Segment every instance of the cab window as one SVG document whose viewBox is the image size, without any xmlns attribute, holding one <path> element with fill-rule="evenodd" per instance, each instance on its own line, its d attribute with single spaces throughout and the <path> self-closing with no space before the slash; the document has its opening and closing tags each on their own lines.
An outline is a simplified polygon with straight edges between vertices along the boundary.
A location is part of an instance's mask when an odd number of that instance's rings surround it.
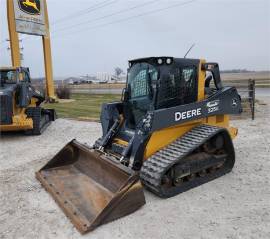
<svg viewBox="0 0 270 239">
<path fill-rule="evenodd" d="M 130 93 L 130 99 L 143 98 L 151 98 L 152 88 L 151 84 L 152 82 L 157 80 L 158 74 L 157 70 L 151 65 L 146 63 L 138 63 L 132 67 L 128 75 L 128 86 Z"/>
<path fill-rule="evenodd" d="M 157 105 L 158 108 L 163 108 L 186 104 L 194 102 L 197 100 L 197 86 L 196 67 L 189 67 L 177 68 L 177 67 L 170 70 L 168 75 L 163 77 L 161 80 L 159 89 Z"/>
<path fill-rule="evenodd" d="M 28 73 L 26 72 L 21 73 L 23 74 L 23 80 L 27 82 L 30 82 L 30 78 Z"/>
<path fill-rule="evenodd" d="M 11 70 L 9 71 L 1 71 L 0 74 L 1 81 L 6 84 L 16 84 L 17 82 L 17 72 L 15 70 Z"/>
</svg>

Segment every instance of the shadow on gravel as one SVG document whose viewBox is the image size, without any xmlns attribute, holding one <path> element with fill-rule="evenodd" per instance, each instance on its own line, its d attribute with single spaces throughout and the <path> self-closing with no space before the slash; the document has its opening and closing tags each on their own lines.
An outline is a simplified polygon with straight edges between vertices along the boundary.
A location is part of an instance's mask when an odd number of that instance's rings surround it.
<svg viewBox="0 0 270 239">
<path fill-rule="evenodd" d="M 2 138 L 6 138 L 21 137 L 30 137 L 34 135 L 26 135 L 24 131 L 15 131 L 13 132 L 1 132 L 0 135 L 0 139 Z"/>
</svg>

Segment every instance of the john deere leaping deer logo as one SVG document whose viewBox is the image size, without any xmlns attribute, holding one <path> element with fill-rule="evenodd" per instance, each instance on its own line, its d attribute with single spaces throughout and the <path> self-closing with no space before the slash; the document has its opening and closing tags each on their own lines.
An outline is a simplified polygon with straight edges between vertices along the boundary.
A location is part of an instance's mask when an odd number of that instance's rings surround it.
<svg viewBox="0 0 270 239">
<path fill-rule="evenodd" d="M 41 10 L 40 7 L 40 0 L 18 0 L 19 5 L 21 10 L 27 13 L 27 14 L 34 15 L 39 15 Z"/>
</svg>

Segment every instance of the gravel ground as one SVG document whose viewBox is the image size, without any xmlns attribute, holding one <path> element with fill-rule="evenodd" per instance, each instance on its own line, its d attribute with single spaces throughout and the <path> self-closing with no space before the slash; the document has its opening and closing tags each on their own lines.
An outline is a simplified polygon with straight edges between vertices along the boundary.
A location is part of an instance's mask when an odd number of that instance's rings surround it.
<svg viewBox="0 0 270 239">
<path fill-rule="evenodd" d="M 259 105 L 257 113 L 258 117 L 255 121 L 247 120 L 236 120 L 231 123 L 239 129 L 239 136 L 235 141 L 235 145 L 237 157 L 235 166 L 232 173 L 209 183 L 167 200 L 161 199 L 146 191 L 145 192 L 147 204 L 142 208 L 131 215 L 100 227 L 94 231 L 82 236 L 78 233 L 53 200 L 40 185 L 33 175 L 39 169 L 68 142 L 74 138 L 92 144 L 101 132 L 100 124 L 96 123 L 82 122 L 60 119 L 53 123 L 42 136 L 30 137 L 15 135 L 4 135 L 0 140 L 0 238 L 100 238 L 150 238 L 232 238 L 270 238 L 270 146 L 269 105 Z"/>
</svg>

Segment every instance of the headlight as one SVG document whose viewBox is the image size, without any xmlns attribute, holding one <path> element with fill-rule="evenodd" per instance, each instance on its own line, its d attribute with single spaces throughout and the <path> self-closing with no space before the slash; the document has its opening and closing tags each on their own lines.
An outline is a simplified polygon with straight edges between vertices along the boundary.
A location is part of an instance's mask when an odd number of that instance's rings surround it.
<svg viewBox="0 0 270 239">
<path fill-rule="evenodd" d="M 166 64 L 170 65 L 171 63 L 172 65 L 172 59 L 171 58 L 167 58 L 166 60 Z"/>
<path fill-rule="evenodd" d="M 157 62 L 158 62 L 159 65 L 162 65 L 163 63 L 163 59 L 161 58 L 159 58 Z"/>
</svg>

